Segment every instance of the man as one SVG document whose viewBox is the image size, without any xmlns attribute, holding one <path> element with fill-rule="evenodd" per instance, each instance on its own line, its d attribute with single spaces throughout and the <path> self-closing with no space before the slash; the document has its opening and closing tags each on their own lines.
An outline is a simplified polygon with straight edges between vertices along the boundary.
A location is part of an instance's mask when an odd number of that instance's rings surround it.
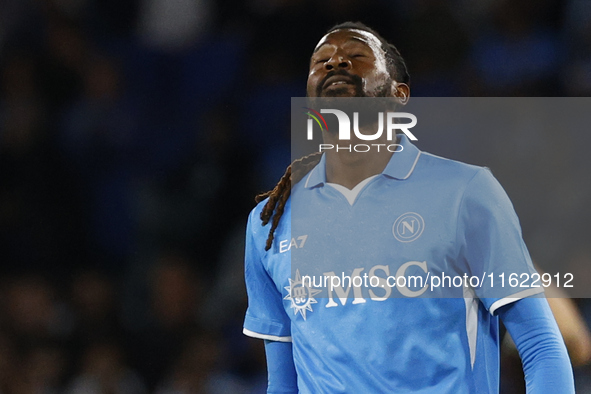
<svg viewBox="0 0 591 394">
<path fill-rule="evenodd" d="M 451 274 L 520 273 L 530 276 L 535 272 L 521 236 L 518 220 L 506 195 L 488 170 L 422 153 L 404 136 L 400 136 L 396 153 L 385 150 L 369 155 L 330 151 L 323 155 L 311 155 L 293 163 L 273 191 L 259 197 L 266 198 L 250 214 L 247 232 L 245 272 L 249 301 L 244 327 L 244 334 L 265 340 L 269 378 L 268 393 L 385 393 L 394 392 L 443 393 L 496 393 L 499 389 L 499 317 L 503 320 L 521 355 L 529 393 L 573 393 L 574 385 L 568 354 L 545 298 L 536 297 L 543 289 L 531 287 L 527 289 L 497 288 L 492 293 L 466 287 L 462 297 L 427 297 L 424 289 L 415 290 L 399 284 L 400 297 L 390 297 L 394 290 L 383 286 L 386 275 L 395 279 L 411 269 L 437 274 Z M 311 58 L 307 89 L 308 97 L 392 97 L 404 106 L 410 95 L 409 78 L 404 61 L 396 49 L 364 24 L 348 23 L 333 27 L 319 42 Z M 364 296 L 341 284 L 321 289 L 305 282 L 291 266 L 296 258 L 313 266 L 329 263 L 355 278 L 367 273 L 382 283 L 381 289 L 368 287 Z M 401 220 L 412 217 L 415 222 L 405 224 L 414 237 L 405 238 Z M 336 134 L 323 132 L 324 143 L 337 143 Z M 327 277 L 336 273 L 320 269 Z"/>
</svg>

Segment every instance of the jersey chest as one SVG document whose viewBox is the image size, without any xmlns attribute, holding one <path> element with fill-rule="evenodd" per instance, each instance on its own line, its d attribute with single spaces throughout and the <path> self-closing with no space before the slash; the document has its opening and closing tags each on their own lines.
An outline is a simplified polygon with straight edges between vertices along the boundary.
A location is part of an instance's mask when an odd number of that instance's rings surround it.
<svg viewBox="0 0 591 394">
<path fill-rule="evenodd" d="M 375 190 L 371 193 L 361 193 L 352 206 L 337 190 L 325 187 L 321 190 L 307 191 L 307 195 L 295 196 L 277 231 L 272 253 L 268 255 L 267 269 L 277 287 L 284 297 L 286 308 L 311 308 L 310 302 L 323 302 L 329 307 L 364 304 L 369 301 L 382 301 L 389 298 L 407 298 L 448 296 L 452 293 L 459 297 L 463 297 L 463 288 L 433 288 L 430 279 L 433 275 L 459 277 L 467 270 L 459 258 L 455 240 L 457 211 L 452 204 L 459 199 L 453 195 L 424 196 L 419 190 L 407 187 L 399 190 Z"/>
<path fill-rule="evenodd" d="M 338 191 L 326 187 L 319 190 L 308 191 L 308 198 L 294 198 L 291 208 L 291 227 L 290 244 L 292 275 L 299 271 L 302 276 L 309 275 L 313 277 L 339 275 L 378 277 L 373 282 L 378 288 L 373 290 L 387 297 L 396 296 L 397 292 L 391 291 L 393 278 L 404 276 L 420 276 L 425 282 L 427 275 L 443 273 L 458 275 L 465 272 L 466 268 L 458 257 L 459 253 L 456 240 L 457 224 L 457 197 L 453 191 L 436 196 L 423 194 L 424 187 L 395 184 L 390 188 L 371 183 L 358 197 L 352 206 Z M 420 295 L 403 289 L 400 296 Z M 420 286 L 407 286 L 415 291 Z M 389 286 L 385 283 L 390 278 Z M 364 279 L 363 287 L 367 287 Z"/>
</svg>

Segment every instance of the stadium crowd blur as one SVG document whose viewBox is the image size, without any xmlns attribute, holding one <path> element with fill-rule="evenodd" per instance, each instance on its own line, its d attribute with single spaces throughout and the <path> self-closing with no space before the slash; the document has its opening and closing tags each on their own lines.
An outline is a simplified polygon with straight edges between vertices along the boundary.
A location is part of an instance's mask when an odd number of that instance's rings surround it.
<svg viewBox="0 0 591 394">
<path fill-rule="evenodd" d="M 591 2 L 573 0 L 422 0 L 418 1 L 390 0 L 1 0 L 0 11 L 0 393 L 263 393 L 267 382 L 262 344 L 240 334 L 246 302 L 242 271 L 243 233 L 254 195 L 273 186 L 290 161 L 289 116 L 290 97 L 304 96 L 310 51 L 327 29 L 338 22 L 360 19 L 396 44 L 409 65 L 414 96 L 587 96 L 591 94 Z M 532 254 L 548 259 L 590 260 L 588 224 L 591 183 L 582 169 L 558 184 L 536 179 L 523 182 L 523 175 L 499 162 L 499 177 L 514 201 Z M 574 136 L 560 152 L 563 157 L 583 157 L 590 136 Z M 540 215 L 540 204 L 568 196 L 567 210 Z M 586 366 L 576 370 L 579 388 L 589 389 L 591 371 Z M 581 235 L 551 243 L 553 228 Z M 544 199 L 538 205 L 522 188 L 531 186 Z M 591 318 L 591 304 L 579 301 L 583 316 Z M 525 144 L 537 139 L 525 134 L 520 141 Z M 546 149 L 553 149 L 541 142 L 534 149 Z"/>
</svg>

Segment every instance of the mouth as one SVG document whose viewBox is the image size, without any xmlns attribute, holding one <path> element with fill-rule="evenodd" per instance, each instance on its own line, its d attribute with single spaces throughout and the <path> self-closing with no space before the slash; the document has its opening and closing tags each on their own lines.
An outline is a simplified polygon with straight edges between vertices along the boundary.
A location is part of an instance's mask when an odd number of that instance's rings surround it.
<svg viewBox="0 0 591 394">
<path fill-rule="evenodd" d="M 327 89 L 331 87 L 338 87 L 346 85 L 354 85 L 354 81 L 350 77 L 342 75 L 336 75 L 331 77 L 326 80 L 322 87 L 322 89 Z"/>
</svg>

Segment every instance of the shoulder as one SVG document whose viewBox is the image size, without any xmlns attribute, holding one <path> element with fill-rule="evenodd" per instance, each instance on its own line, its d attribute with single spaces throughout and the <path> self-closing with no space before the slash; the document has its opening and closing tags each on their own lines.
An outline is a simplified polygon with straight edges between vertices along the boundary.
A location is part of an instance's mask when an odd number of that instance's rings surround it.
<svg viewBox="0 0 591 394">
<path fill-rule="evenodd" d="M 271 226 L 271 221 L 264 225 L 261 218 L 261 215 L 265 206 L 268 201 L 268 197 L 255 206 L 251 211 L 248 218 L 247 235 L 251 240 L 252 247 L 256 247 L 263 254 L 265 250 L 265 246 Z M 276 237 L 284 232 L 285 230 L 290 228 L 289 220 L 291 216 L 291 198 L 289 198 L 285 205 L 284 211 L 278 226 L 274 233 Z"/>
<path fill-rule="evenodd" d="M 485 213 L 489 216 L 501 214 L 516 218 L 513 206 L 509 197 L 499 181 L 495 177 L 489 168 L 465 163 L 422 152 L 421 167 L 417 169 L 421 176 L 429 180 L 428 186 L 433 190 L 437 190 L 440 197 L 447 195 L 452 197 L 457 204 L 460 211 L 470 212 L 470 215 L 465 217 L 467 221 L 475 218 L 475 212 Z"/>
<path fill-rule="evenodd" d="M 446 174 L 446 178 L 454 178 L 461 179 L 465 181 L 468 181 L 481 172 L 490 172 L 489 168 L 474 165 L 442 157 L 426 152 L 421 152 L 421 156 L 418 164 L 419 168 L 417 169 L 427 170 L 434 175 Z"/>
<path fill-rule="evenodd" d="M 487 185 L 487 189 L 491 187 L 496 188 L 501 187 L 489 168 L 470 164 L 450 159 L 445 158 L 425 152 L 421 152 L 421 157 L 417 164 L 416 172 L 417 178 L 427 181 L 432 185 L 445 185 L 446 187 L 455 189 L 459 191 L 464 191 L 482 186 L 483 184 Z"/>
<path fill-rule="evenodd" d="M 261 217 L 264 207 L 268 200 L 268 197 L 262 201 L 258 203 L 251 211 L 248 217 L 248 221 L 247 232 L 256 239 L 258 235 L 265 231 L 269 232 L 268 231 L 269 224 L 263 226 Z"/>
<path fill-rule="evenodd" d="M 441 157 L 428 153 L 422 152 L 416 171 L 417 179 L 424 183 L 424 186 L 430 190 L 439 190 L 441 198 L 446 195 L 451 196 L 463 206 L 472 201 L 476 201 L 478 205 L 487 205 L 491 207 L 499 206 L 508 207 L 512 205 L 504 189 L 489 168 L 465 163 Z"/>
</svg>

